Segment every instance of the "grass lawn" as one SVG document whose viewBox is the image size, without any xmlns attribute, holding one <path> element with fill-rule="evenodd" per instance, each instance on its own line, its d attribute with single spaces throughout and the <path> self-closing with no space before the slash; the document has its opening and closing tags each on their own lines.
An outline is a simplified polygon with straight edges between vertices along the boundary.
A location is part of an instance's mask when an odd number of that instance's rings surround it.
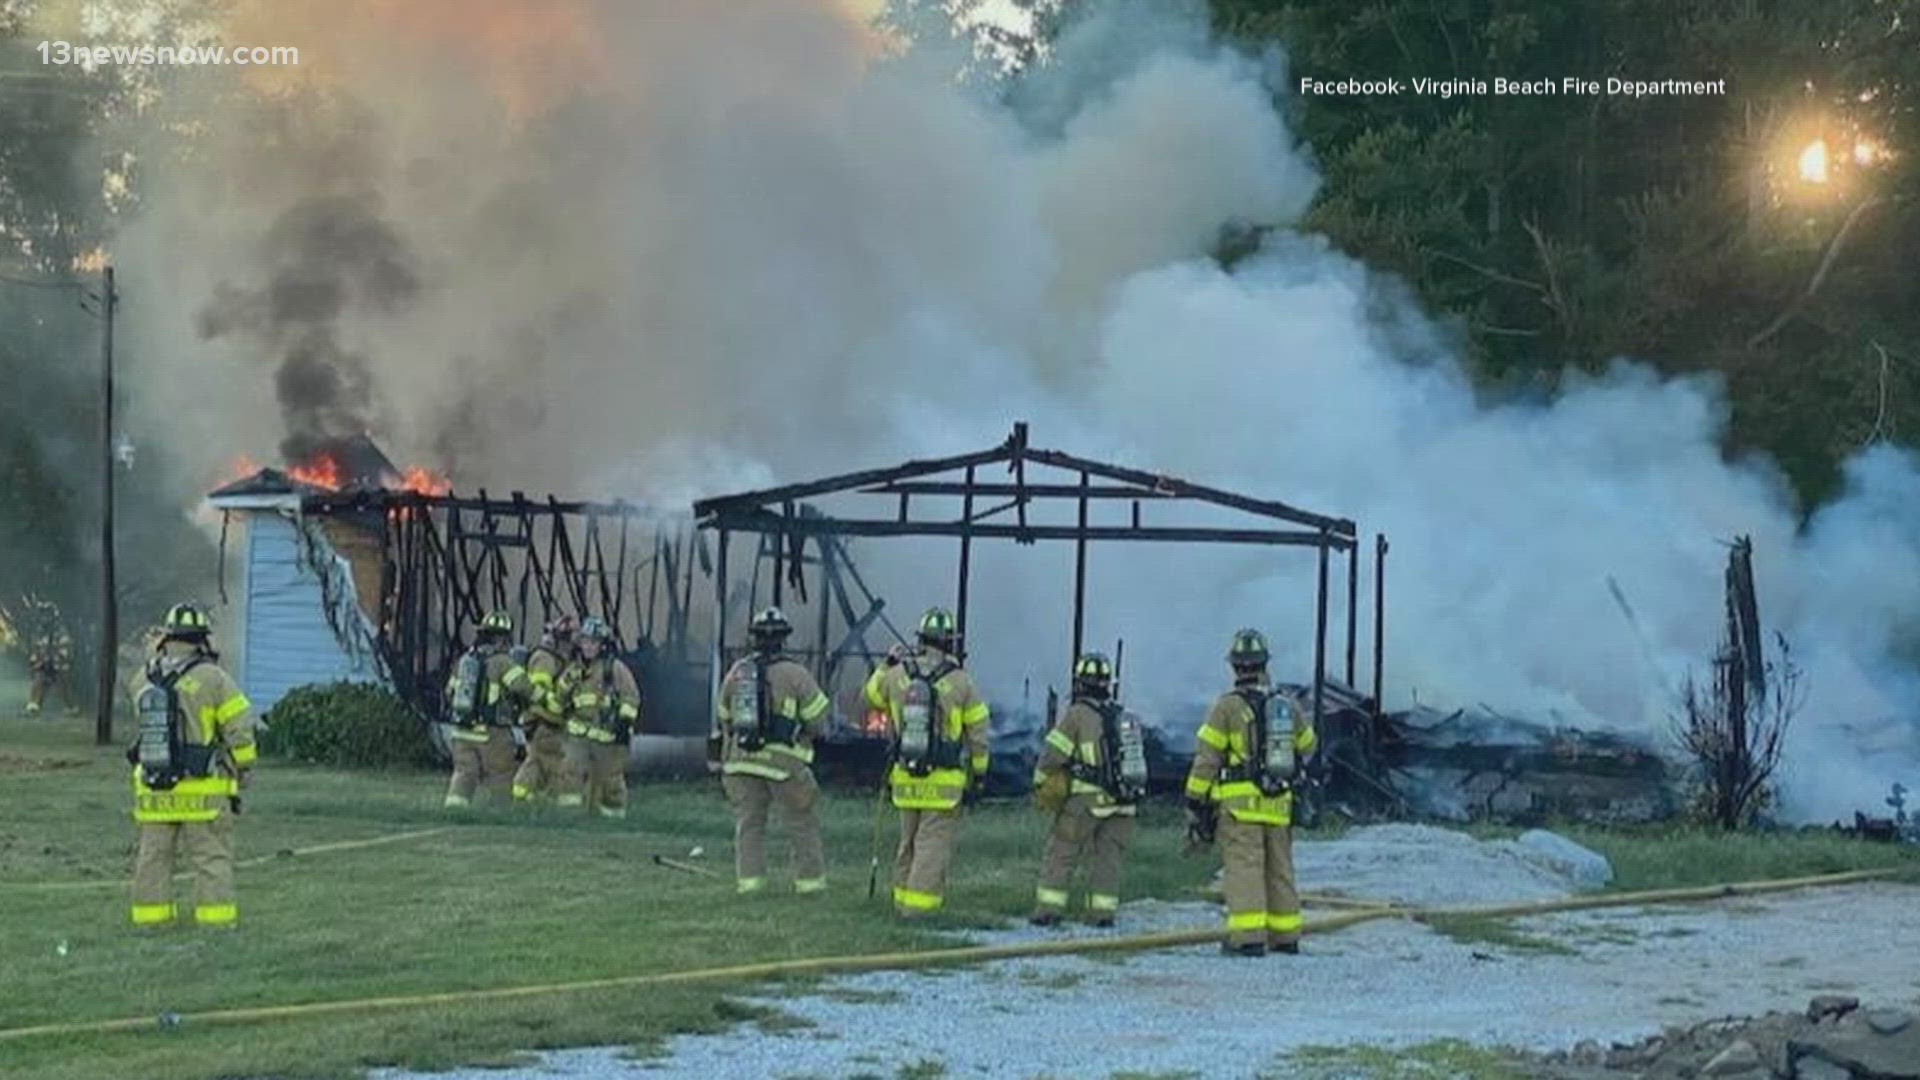
<svg viewBox="0 0 1920 1080">
<path fill-rule="evenodd" d="M 874 806 L 871 794 L 831 791 L 824 817 L 834 888 L 824 897 L 735 897 L 730 883 L 731 821 L 715 783 L 638 783 L 629 821 L 611 824 L 555 812 L 528 818 L 503 809 L 450 818 L 438 808 L 445 778 L 426 773 L 348 774 L 265 763 L 239 826 L 238 858 L 452 824 L 446 832 L 394 844 L 270 861 L 240 872 L 242 928 L 233 934 L 184 929 L 139 933 L 127 926 L 125 879 L 134 836 L 121 751 L 93 749 L 87 721 L 28 722 L 0 719 L 0 901 L 6 912 L 0 943 L 0 1029 L 43 1024 L 556 982 L 943 945 L 929 929 L 902 927 L 864 893 Z M 508 1061 L 526 1050 L 599 1043 L 654 1048 L 663 1037 L 748 1023 L 779 1024 L 728 997 L 767 988 L 705 985 L 597 991 L 357 1014 L 0 1043 L 0 1076 L 53 1080 L 355 1077 L 370 1064 L 433 1067 Z M 1917 863 L 1914 851 L 1817 834 L 1724 838 L 1688 833 L 1577 833 L 1614 859 L 1625 889 Z M 976 808 L 964 826 L 944 927 L 983 924 L 1027 911 L 1044 823 L 1022 803 Z M 1193 897 L 1214 862 L 1182 856 L 1179 808 L 1148 807 L 1128 869 L 1127 896 Z M 719 880 L 652 866 L 653 853 L 683 858 L 698 844 Z M 882 838 L 890 859 L 891 817 Z"/>
<path fill-rule="evenodd" d="M 376 847 L 277 860 L 239 872 L 242 929 L 232 934 L 183 929 L 138 933 L 126 924 L 126 875 L 134 836 L 121 751 L 93 749 L 86 720 L 30 723 L 0 720 L 0 892 L 8 933 L 0 935 L 0 1027 L 567 981 L 788 959 L 919 948 L 951 943 L 893 922 L 887 900 L 864 897 L 875 801 L 855 791 L 830 792 L 824 820 L 834 888 L 824 897 L 735 897 L 731 887 L 731 819 L 715 783 L 639 783 L 628 821 L 609 824 L 555 811 L 529 819 L 507 810 L 450 818 L 438 808 L 445 777 L 426 773 L 348 774 L 265 763 L 238 826 L 240 860 L 313 845 L 457 823 L 446 833 Z M 654 1045 L 663 1035 L 712 1030 L 754 1018 L 727 999 L 738 988 L 703 986 L 600 991 L 359 1015 L 0 1043 L 0 1076 L 48 1078 L 340 1077 L 378 1063 L 423 1067 L 505 1060 L 518 1050 L 587 1044 Z M 984 923 L 1027 911 L 1043 833 L 1041 818 L 1022 804 L 978 807 L 965 823 L 944 926 Z M 1129 868 L 1128 895 L 1191 896 L 1212 870 L 1206 860 L 1181 857 L 1178 807 L 1153 807 Z M 718 880 L 653 866 L 652 853 L 685 859 L 696 844 Z M 37 883 L 90 881 L 99 887 L 46 889 Z"/>
</svg>

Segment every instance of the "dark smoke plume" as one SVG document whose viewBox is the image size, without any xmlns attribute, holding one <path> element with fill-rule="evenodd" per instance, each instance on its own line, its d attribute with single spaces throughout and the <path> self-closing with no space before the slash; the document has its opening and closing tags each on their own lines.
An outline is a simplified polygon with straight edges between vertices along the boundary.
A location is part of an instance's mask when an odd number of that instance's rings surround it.
<svg viewBox="0 0 1920 1080">
<path fill-rule="evenodd" d="M 373 369 L 366 354 L 342 344 L 343 324 L 359 316 L 393 315 L 405 310 L 421 293 L 413 252 L 382 216 L 376 196 L 318 196 L 301 200 L 280 216 L 261 243 L 259 260 L 265 281 L 249 286 L 221 283 L 212 301 L 197 316 L 197 332 L 206 340 L 240 334 L 261 349 L 263 360 L 276 360 L 275 389 L 287 433 L 280 448 L 284 461 L 305 461 L 322 442 L 369 430 L 376 401 Z"/>
</svg>

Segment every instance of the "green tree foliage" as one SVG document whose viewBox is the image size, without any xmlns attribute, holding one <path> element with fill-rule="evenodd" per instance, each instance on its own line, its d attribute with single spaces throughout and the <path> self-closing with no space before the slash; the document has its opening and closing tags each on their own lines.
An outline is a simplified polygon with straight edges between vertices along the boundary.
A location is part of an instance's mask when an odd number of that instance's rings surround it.
<svg viewBox="0 0 1920 1080">
<path fill-rule="evenodd" d="M 1833 493 L 1841 458 L 1867 441 L 1920 433 L 1920 305 L 1912 304 L 1915 242 L 1920 239 L 1920 14 L 1889 0 L 1713 0 L 1370 0 L 1349 4 L 1253 0 L 1213 0 L 1216 30 L 1249 46 L 1282 45 L 1294 78 L 1505 79 L 1726 79 L 1724 95 L 1642 97 L 1568 94 L 1284 95 L 1284 103 L 1320 160 L 1328 181 L 1308 223 L 1372 265 L 1407 277 L 1430 306 L 1456 318 L 1477 373 L 1491 389 L 1551 389 L 1566 370 L 1592 370 L 1621 355 L 1650 361 L 1670 372 L 1719 372 L 1733 399 L 1733 448 L 1762 448 L 1775 456 L 1809 502 Z M 1832 168 L 1824 184 L 1801 178 L 1798 156 L 1824 138 Z"/>
<path fill-rule="evenodd" d="M 101 283 L 91 254 L 111 250 L 116 214 L 132 197 L 123 183 L 134 171 L 115 125 L 128 122 L 136 88 L 126 70 L 43 63 L 37 45 L 48 32 L 43 23 L 27 24 L 27 4 L 0 0 L 0 493 L 0 597 L 10 601 L 30 592 L 58 601 L 79 646 L 81 665 L 90 665 L 99 608 L 95 574 L 99 559 Z M 116 504 L 125 638 L 137 639 L 141 624 L 180 598 L 206 599 L 213 586 L 214 557 L 158 474 L 162 448 L 147 448 L 119 466 Z M 143 283 L 121 281 L 122 294 L 141 291 Z M 123 336 L 124 356 L 139 349 Z"/>
<path fill-rule="evenodd" d="M 435 760 L 426 725 L 396 694 L 373 684 L 340 682 L 297 687 L 276 703 L 266 717 L 267 725 L 259 740 L 263 754 L 292 761 L 338 768 L 414 768 L 431 766 Z"/>
</svg>

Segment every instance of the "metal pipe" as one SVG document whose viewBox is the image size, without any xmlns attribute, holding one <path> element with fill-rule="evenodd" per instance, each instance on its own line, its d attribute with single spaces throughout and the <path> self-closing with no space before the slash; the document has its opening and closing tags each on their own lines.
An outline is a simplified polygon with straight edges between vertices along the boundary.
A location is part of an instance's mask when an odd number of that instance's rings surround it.
<svg viewBox="0 0 1920 1080">
<path fill-rule="evenodd" d="M 1085 599 L 1088 546 L 1087 534 L 1090 502 L 1085 492 L 1090 485 L 1090 475 L 1083 470 L 1080 475 L 1080 486 L 1082 493 L 1078 501 L 1075 580 L 1073 614 L 1072 657 L 1075 662 L 1082 653 L 1084 634 Z"/>
<path fill-rule="evenodd" d="M 1384 562 L 1390 545 L 1383 534 L 1376 534 L 1374 578 L 1375 589 L 1374 610 L 1373 696 L 1375 716 L 1380 715 L 1384 711 L 1383 692 L 1384 630 Z"/>
<path fill-rule="evenodd" d="M 1348 688 L 1354 688 L 1356 684 L 1357 612 L 1358 566 L 1357 547 L 1349 547 L 1347 551 L 1347 573 L 1345 682 Z"/>
<path fill-rule="evenodd" d="M 722 528 L 717 535 L 714 575 L 716 600 L 715 605 L 713 640 L 709 676 L 709 694 L 707 715 L 711 717 L 720 692 L 720 681 L 724 673 L 725 657 L 727 565 L 730 533 Z"/>
<path fill-rule="evenodd" d="M 1313 722 L 1317 731 L 1322 721 L 1329 583 L 1329 548 L 1324 544 L 1318 548 L 1318 568 L 1316 610 L 1316 627 L 1313 696 Z"/>
<path fill-rule="evenodd" d="M 956 628 L 960 641 L 966 641 L 968 613 L 972 532 L 964 532 L 961 537 L 956 614 Z M 965 493 L 963 497 L 963 522 L 971 523 L 973 518 L 974 492 L 976 467 L 970 464 L 965 471 Z"/>
</svg>

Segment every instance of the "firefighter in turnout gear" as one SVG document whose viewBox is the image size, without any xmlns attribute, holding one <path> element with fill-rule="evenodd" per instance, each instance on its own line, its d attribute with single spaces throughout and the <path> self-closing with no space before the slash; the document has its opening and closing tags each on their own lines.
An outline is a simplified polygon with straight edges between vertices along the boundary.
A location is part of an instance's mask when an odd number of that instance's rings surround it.
<svg viewBox="0 0 1920 1080">
<path fill-rule="evenodd" d="M 526 756 L 512 780 L 512 798 L 518 803 L 554 797 L 565 774 L 566 723 L 564 706 L 554 695 L 557 678 L 574 661 L 576 625 L 572 617 L 563 615 L 547 623 L 540 641 L 531 651 L 523 667 L 524 685 L 510 688 L 521 694 L 526 705 L 521 717 L 526 733 Z"/>
<path fill-rule="evenodd" d="M 982 788 L 989 765 L 989 709 L 958 660 L 957 621 L 946 609 L 932 608 L 922 617 L 918 630 L 919 648 L 877 669 L 864 687 L 868 704 L 886 714 L 894 743 L 888 778 L 892 803 L 900 812 L 900 836 L 893 876 L 893 899 L 897 913 L 908 918 L 934 913 L 943 906 L 946 874 L 957 839 L 961 806 Z"/>
<path fill-rule="evenodd" d="M 629 759 L 631 738 L 640 714 L 640 695 L 634 675 L 615 654 L 611 628 L 598 616 L 584 619 L 578 633 L 577 656 L 556 681 L 554 696 L 564 710 L 567 728 L 563 783 L 557 802 L 563 806 L 589 806 L 602 817 L 625 818 L 628 794 L 625 774 Z"/>
<path fill-rule="evenodd" d="M 207 616 L 192 604 L 179 604 L 165 614 L 162 639 L 136 681 L 134 704 L 139 734 L 128 751 L 139 833 L 134 872 L 131 919 L 138 927 L 172 924 L 181 914 L 171 895 L 176 862 L 185 862 L 194 871 L 194 922 L 204 926 L 233 926 L 238 916 L 233 877 L 233 816 L 240 811 L 240 794 L 256 758 L 252 704 L 216 661 Z"/>
<path fill-rule="evenodd" d="M 1142 730 L 1137 718 L 1126 714 L 1114 695 L 1114 664 L 1103 654 L 1089 653 L 1076 661 L 1073 673 L 1073 698 L 1046 737 L 1034 778 L 1037 805 L 1055 816 L 1047 844 L 1031 922 L 1044 927 L 1059 924 L 1069 903 L 1071 877 L 1084 854 L 1089 860 L 1087 906 L 1089 923 L 1101 927 L 1112 926 L 1119 906 L 1119 885 L 1125 854 L 1134 832 L 1137 805 L 1146 793 L 1147 774 Z"/>
<path fill-rule="evenodd" d="M 1292 784 L 1304 761 L 1318 742 L 1311 716 L 1296 695 L 1273 688 L 1268 676 L 1269 644 L 1259 631 L 1244 628 L 1234 636 L 1228 658 L 1234 674 L 1234 688 L 1218 699 L 1198 733 L 1198 747 L 1186 785 L 1191 834 L 1205 840 L 1217 832 L 1222 849 L 1228 937 L 1222 948 L 1231 955 L 1258 956 L 1270 950 L 1297 954 L 1302 923 L 1291 850 Z"/>
<path fill-rule="evenodd" d="M 780 806 L 793 833 L 795 892 L 802 894 L 818 893 L 826 887 L 824 852 L 817 813 L 819 789 L 812 772 L 813 742 L 830 714 L 831 703 L 806 668 L 781 653 L 793 626 L 778 608 L 768 608 L 754 617 L 749 626 L 753 654 L 735 663 L 725 675 L 716 705 L 716 723 L 709 741 L 709 758 L 719 762 L 723 788 L 735 812 L 737 890 L 743 894 L 761 891 L 766 885 L 766 844 L 771 807 Z"/>
<path fill-rule="evenodd" d="M 58 691 L 64 714 L 71 716 L 77 712 L 69 679 L 73 664 L 73 642 L 55 604 L 43 601 L 34 605 L 34 624 L 25 645 L 26 656 L 30 679 L 28 697 L 25 709 L 27 717 L 39 716 L 51 692 Z"/>
<path fill-rule="evenodd" d="M 484 786 L 502 796 L 516 767 L 516 748 L 512 732 L 517 706 L 527 691 L 527 674 L 509 653 L 513 622 L 508 613 L 497 611 L 486 614 L 478 629 L 474 645 L 454 663 L 445 691 L 453 771 L 443 806 L 458 810 L 471 806 L 477 788 Z"/>
</svg>

